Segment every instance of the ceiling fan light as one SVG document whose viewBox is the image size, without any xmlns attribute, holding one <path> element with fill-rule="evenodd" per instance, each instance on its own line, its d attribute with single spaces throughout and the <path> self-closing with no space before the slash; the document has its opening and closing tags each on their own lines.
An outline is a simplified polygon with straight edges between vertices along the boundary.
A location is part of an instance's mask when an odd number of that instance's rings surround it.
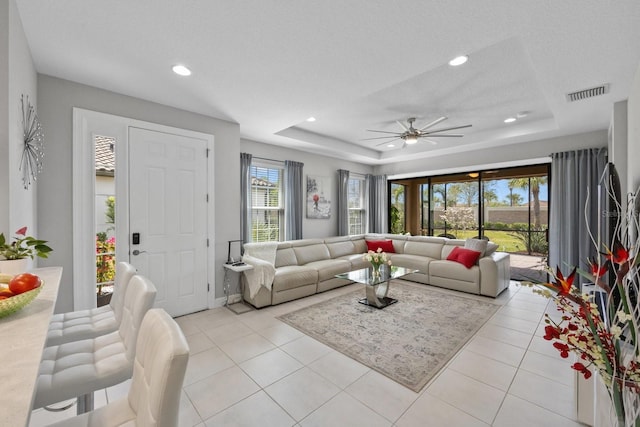
<svg viewBox="0 0 640 427">
<path fill-rule="evenodd" d="M 408 143 L 409 145 L 417 143 L 418 137 L 415 135 L 407 135 L 404 139 L 407 145 Z"/>
<path fill-rule="evenodd" d="M 504 123 L 511 123 L 516 121 L 517 119 L 514 117 L 510 117 L 506 119 L 505 118 Z"/>
</svg>

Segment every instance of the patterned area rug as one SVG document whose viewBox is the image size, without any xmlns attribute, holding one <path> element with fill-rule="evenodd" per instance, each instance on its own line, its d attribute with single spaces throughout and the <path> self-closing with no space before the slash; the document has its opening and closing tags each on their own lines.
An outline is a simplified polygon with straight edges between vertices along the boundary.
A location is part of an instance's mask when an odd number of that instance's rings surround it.
<svg viewBox="0 0 640 427">
<path fill-rule="evenodd" d="M 395 304 L 379 309 L 359 304 L 358 299 L 364 297 L 364 288 L 278 317 L 282 321 L 416 392 L 420 391 L 432 378 L 500 307 L 493 302 L 480 300 L 459 294 L 453 294 L 424 285 L 413 284 L 396 280 L 391 283 L 389 296 L 399 300 Z"/>
</svg>

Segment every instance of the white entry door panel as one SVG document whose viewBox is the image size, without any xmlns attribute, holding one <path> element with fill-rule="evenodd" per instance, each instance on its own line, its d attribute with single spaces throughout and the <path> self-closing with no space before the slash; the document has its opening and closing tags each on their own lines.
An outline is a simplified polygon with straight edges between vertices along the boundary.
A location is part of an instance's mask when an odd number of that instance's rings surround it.
<svg viewBox="0 0 640 427">
<path fill-rule="evenodd" d="M 207 261 L 207 140 L 182 136 L 145 129 L 129 127 L 129 187 L 130 261 L 140 273 L 150 278 L 158 290 L 154 307 L 164 308 L 173 317 L 208 308 Z M 139 244 L 133 243 L 133 233 L 139 233 Z"/>
</svg>

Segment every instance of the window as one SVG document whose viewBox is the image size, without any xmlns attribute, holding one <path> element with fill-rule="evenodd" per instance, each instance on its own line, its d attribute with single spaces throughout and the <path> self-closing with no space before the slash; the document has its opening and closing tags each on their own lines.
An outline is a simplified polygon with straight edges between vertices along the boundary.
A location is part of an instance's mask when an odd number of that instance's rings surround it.
<svg viewBox="0 0 640 427">
<path fill-rule="evenodd" d="M 418 234 L 459 238 L 482 237 L 499 244 L 501 251 L 531 255 L 546 255 L 548 251 L 548 234 L 549 164 L 543 164 L 461 173 L 428 177 L 408 178 L 390 181 L 389 192 L 390 229 L 392 233 L 410 232 L 414 235 Z"/>
<path fill-rule="evenodd" d="M 394 183 L 390 183 L 390 225 L 391 233 L 398 234 L 403 234 L 406 228 L 405 217 L 406 219 L 405 198 L 405 185 Z"/>
<path fill-rule="evenodd" d="M 274 166 L 251 165 L 251 198 L 252 238 L 252 242 L 279 241 L 283 235 L 284 216 L 282 187 L 283 175 L 283 168 Z"/>
<path fill-rule="evenodd" d="M 99 300 L 98 305 L 105 305 L 100 302 L 102 297 L 112 293 L 114 284 L 116 260 L 115 247 L 115 153 L 116 139 L 112 137 L 94 135 L 95 153 L 94 163 L 95 167 L 95 217 L 96 235 L 95 248 L 97 296 Z"/>
<path fill-rule="evenodd" d="M 365 208 L 364 195 L 365 181 L 363 177 L 350 177 L 348 183 L 348 208 L 349 212 L 348 219 L 348 229 L 350 235 L 361 234 L 366 232 L 365 223 L 366 225 L 365 216 L 366 212 Z"/>
</svg>

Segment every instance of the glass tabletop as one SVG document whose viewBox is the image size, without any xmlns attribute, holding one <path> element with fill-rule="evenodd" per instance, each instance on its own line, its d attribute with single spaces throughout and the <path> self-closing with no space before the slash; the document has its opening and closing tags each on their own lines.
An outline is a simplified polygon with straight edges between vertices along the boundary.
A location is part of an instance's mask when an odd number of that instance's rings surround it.
<svg viewBox="0 0 640 427">
<path fill-rule="evenodd" d="M 382 265 L 380 268 L 380 276 L 374 279 L 372 274 L 374 269 L 370 267 L 336 275 L 335 277 L 341 278 L 368 285 L 374 285 L 412 273 L 418 272 L 420 270 L 406 268 L 397 266 L 390 266 Z"/>
</svg>

